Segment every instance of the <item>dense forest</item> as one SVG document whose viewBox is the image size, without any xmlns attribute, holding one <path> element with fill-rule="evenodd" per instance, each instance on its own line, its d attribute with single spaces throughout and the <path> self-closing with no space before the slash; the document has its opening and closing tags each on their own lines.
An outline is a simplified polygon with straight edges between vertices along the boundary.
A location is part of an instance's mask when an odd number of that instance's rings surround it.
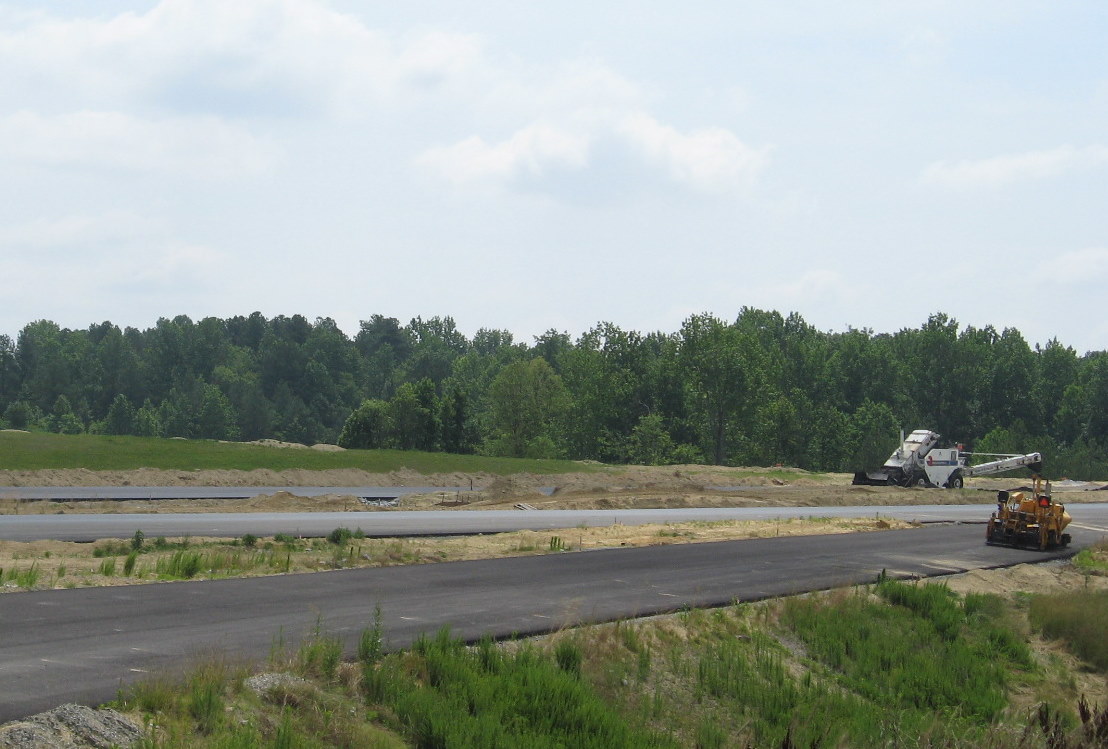
<svg viewBox="0 0 1108 749">
<path fill-rule="evenodd" d="M 163 318 L 146 331 L 104 323 L 73 331 L 44 320 L 29 323 L 15 338 L 0 334 L 0 413 L 5 428 L 239 440 L 271 438 L 304 443 L 336 442 L 340 445 L 657 464 L 699 462 L 736 465 L 785 465 L 817 470 L 851 470 L 885 460 L 900 428 L 928 427 L 983 452 L 1043 451 L 1051 476 L 1091 477 L 1108 473 L 1108 351 L 1080 355 L 1056 340 L 1031 348 L 1016 329 L 962 327 L 944 314 L 934 314 L 920 327 L 890 334 L 854 329 L 837 333 L 818 331 L 797 315 L 743 308 L 732 322 L 707 314 L 691 316 L 676 333 L 638 333 L 603 322 L 577 338 L 552 330 L 525 344 L 504 330 L 481 329 L 470 339 L 458 331 L 452 318 L 415 319 L 406 324 L 377 314 L 362 323 L 353 340 L 328 318 L 238 316 L 227 319 Z"/>
</svg>

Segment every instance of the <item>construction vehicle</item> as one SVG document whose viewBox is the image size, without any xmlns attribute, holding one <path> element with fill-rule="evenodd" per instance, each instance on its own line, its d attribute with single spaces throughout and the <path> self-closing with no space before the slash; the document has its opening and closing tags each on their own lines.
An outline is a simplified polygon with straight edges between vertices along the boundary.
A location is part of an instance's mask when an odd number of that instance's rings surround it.
<svg viewBox="0 0 1108 749">
<path fill-rule="evenodd" d="M 965 478 L 997 474 L 1024 466 L 1036 474 L 1042 470 L 1042 458 L 1040 453 L 1014 454 L 973 453 L 965 451 L 961 445 L 939 448 L 941 434 L 922 429 L 913 431 L 905 438 L 902 431 L 900 445 L 879 470 L 870 472 L 860 471 L 854 474 L 853 485 L 876 485 L 962 488 Z M 987 462 L 970 466 L 969 459 L 974 455 L 996 458 Z"/>
<path fill-rule="evenodd" d="M 1066 546 L 1070 543 L 1070 535 L 1063 532 L 1072 519 L 1063 505 L 1052 501 L 1049 481 L 1045 482 L 1036 474 L 1032 490 L 998 491 L 997 509 L 992 515 L 987 525 L 986 544 L 1035 548 L 1042 551 Z"/>
</svg>

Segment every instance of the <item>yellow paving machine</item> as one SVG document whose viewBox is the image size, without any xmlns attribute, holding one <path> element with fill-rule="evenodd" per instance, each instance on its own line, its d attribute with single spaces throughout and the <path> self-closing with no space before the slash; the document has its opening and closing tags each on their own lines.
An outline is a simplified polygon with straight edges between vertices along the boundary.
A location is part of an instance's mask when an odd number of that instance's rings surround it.
<svg viewBox="0 0 1108 749">
<path fill-rule="evenodd" d="M 998 491 L 997 508 L 987 524 L 986 543 L 1046 550 L 1067 546 L 1070 542 L 1070 535 L 1063 532 L 1072 519 L 1063 505 L 1052 500 L 1050 482 L 1035 474 L 1033 488 L 1029 490 Z"/>
</svg>

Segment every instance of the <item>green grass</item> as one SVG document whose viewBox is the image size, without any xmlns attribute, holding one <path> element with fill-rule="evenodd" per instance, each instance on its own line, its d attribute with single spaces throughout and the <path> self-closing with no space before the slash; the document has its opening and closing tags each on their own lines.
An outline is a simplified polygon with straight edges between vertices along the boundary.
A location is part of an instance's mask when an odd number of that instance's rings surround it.
<svg viewBox="0 0 1108 749">
<path fill-rule="evenodd" d="M 1108 576 L 1108 541 L 1100 541 L 1092 546 L 1081 550 L 1072 560 L 1075 567 L 1086 575 L 1099 575 Z"/>
<path fill-rule="evenodd" d="M 1103 672 L 1108 673 L 1108 640 L 1105 623 L 1108 619 L 1108 591 L 1081 591 L 1049 595 L 1039 595 L 1032 598 L 1029 613 L 1031 624 L 1047 637 L 1063 640 L 1074 653 Z"/>
<path fill-rule="evenodd" d="M 265 670 L 291 672 L 305 678 L 258 696 L 242 687 L 247 670 L 207 663 L 176 686 L 157 678 L 125 690 L 120 706 L 140 711 L 159 731 L 142 746 L 153 747 L 518 747 L 915 747 L 1090 746 L 1094 744 L 1050 743 L 1049 735 L 1076 737 L 1108 719 L 1108 712 L 1084 724 L 1065 702 L 1049 705 L 1045 714 L 1007 704 L 1009 685 L 1024 693 L 1031 683 L 1056 696 L 1059 684 L 1046 684 L 1047 671 L 1033 671 L 1024 641 L 1026 609 L 996 596 L 976 593 L 962 598 L 941 587 L 885 581 L 867 588 L 709 610 L 687 610 L 675 616 L 581 628 L 539 640 L 498 644 L 486 639 L 469 648 L 446 631 L 419 638 L 408 652 L 383 653 L 380 608 L 357 644 L 357 662 L 341 663 L 342 643 L 317 623 L 295 653 L 276 652 Z"/>
<path fill-rule="evenodd" d="M 593 471 L 598 467 L 572 461 L 504 458 L 393 450 L 353 450 L 329 452 L 306 449 L 284 449 L 236 443 L 223 443 L 206 440 L 188 440 L 96 435 L 63 435 L 48 433 L 0 432 L 0 454 L 4 454 L 3 470 L 28 470 L 80 468 L 91 470 L 128 470 L 142 468 L 177 470 L 209 469 L 270 470 L 300 469 L 315 470 L 355 468 L 373 472 L 388 472 L 405 468 L 422 473 L 481 472 L 504 475 L 523 472 L 541 474 Z"/>
<path fill-rule="evenodd" d="M 1030 655 L 1023 643 L 999 621 L 989 619 L 987 608 L 975 601 L 969 614 L 957 596 L 941 585 L 913 586 L 887 579 L 875 589 L 890 605 L 883 604 L 857 593 L 832 607 L 817 598 L 792 599 L 785 606 L 785 621 L 805 643 L 813 657 L 830 669 L 844 686 L 873 703 L 892 710 L 934 712 L 984 725 L 996 719 L 1005 706 L 1009 670 L 1030 668 Z"/>
</svg>

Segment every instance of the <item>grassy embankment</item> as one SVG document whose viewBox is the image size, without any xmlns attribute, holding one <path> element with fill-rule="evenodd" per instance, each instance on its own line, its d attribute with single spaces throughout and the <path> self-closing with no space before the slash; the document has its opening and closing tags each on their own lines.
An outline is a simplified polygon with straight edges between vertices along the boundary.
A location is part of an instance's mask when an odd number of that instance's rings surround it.
<svg viewBox="0 0 1108 749">
<path fill-rule="evenodd" d="M 482 472 L 497 474 L 529 473 L 546 474 L 595 470 L 593 466 L 574 461 L 491 457 L 393 450 L 364 450 L 324 451 L 305 449 L 285 449 L 244 443 L 97 435 L 63 435 L 48 433 L 0 432 L 0 470 L 82 469 L 103 471 L 148 468 L 174 470 L 307 470 L 356 469 L 377 473 L 406 469 L 423 473 Z"/>
<path fill-rule="evenodd" d="M 573 747 L 803 747 L 818 746 L 1069 747 L 1102 745 L 1083 740 L 1097 716 L 1084 728 L 1074 709 L 1080 697 L 1061 656 L 1039 638 L 1035 609 L 1055 609 L 1056 597 L 957 596 L 941 586 L 879 581 L 875 585 L 823 594 L 570 630 L 539 640 L 467 647 L 444 632 L 422 639 L 409 651 L 389 654 L 378 624 L 364 631 L 355 663 L 343 663 L 340 641 L 319 630 L 293 655 L 275 651 L 270 663 L 253 669 L 214 661 L 200 667 L 182 684 L 156 678 L 122 692 L 118 705 L 153 724 L 147 747 Z M 1105 594 L 1081 594 L 1063 616 L 1078 630 L 1093 630 L 1102 622 Z M 260 694 L 244 686 L 244 678 L 259 670 L 296 674 L 304 680 L 287 680 Z M 1061 635 L 1064 643 L 1080 653 L 1082 636 Z M 1108 710 L 1098 716 L 1108 734 Z"/>
<path fill-rule="evenodd" d="M 514 458 L 398 450 L 356 450 L 328 451 L 212 441 L 96 435 L 65 435 L 37 432 L 0 432 L 0 470 L 85 469 L 95 471 L 121 471 L 148 468 L 168 470 L 302 470 L 357 469 L 376 474 L 407 469 L 422 474 L 445 473 L 484 473 L 497 475 L 587 473 L 628 468 L 581 461 Z M 800 475 L 815 481 L 834 481 L 832 475 L 777 468 L 727 468 L 704 466 L 681 469 L 687 475 L 727 473 L 739 479 L 755 476 L 787 482 L 795 480 Z"/>
</svg>

